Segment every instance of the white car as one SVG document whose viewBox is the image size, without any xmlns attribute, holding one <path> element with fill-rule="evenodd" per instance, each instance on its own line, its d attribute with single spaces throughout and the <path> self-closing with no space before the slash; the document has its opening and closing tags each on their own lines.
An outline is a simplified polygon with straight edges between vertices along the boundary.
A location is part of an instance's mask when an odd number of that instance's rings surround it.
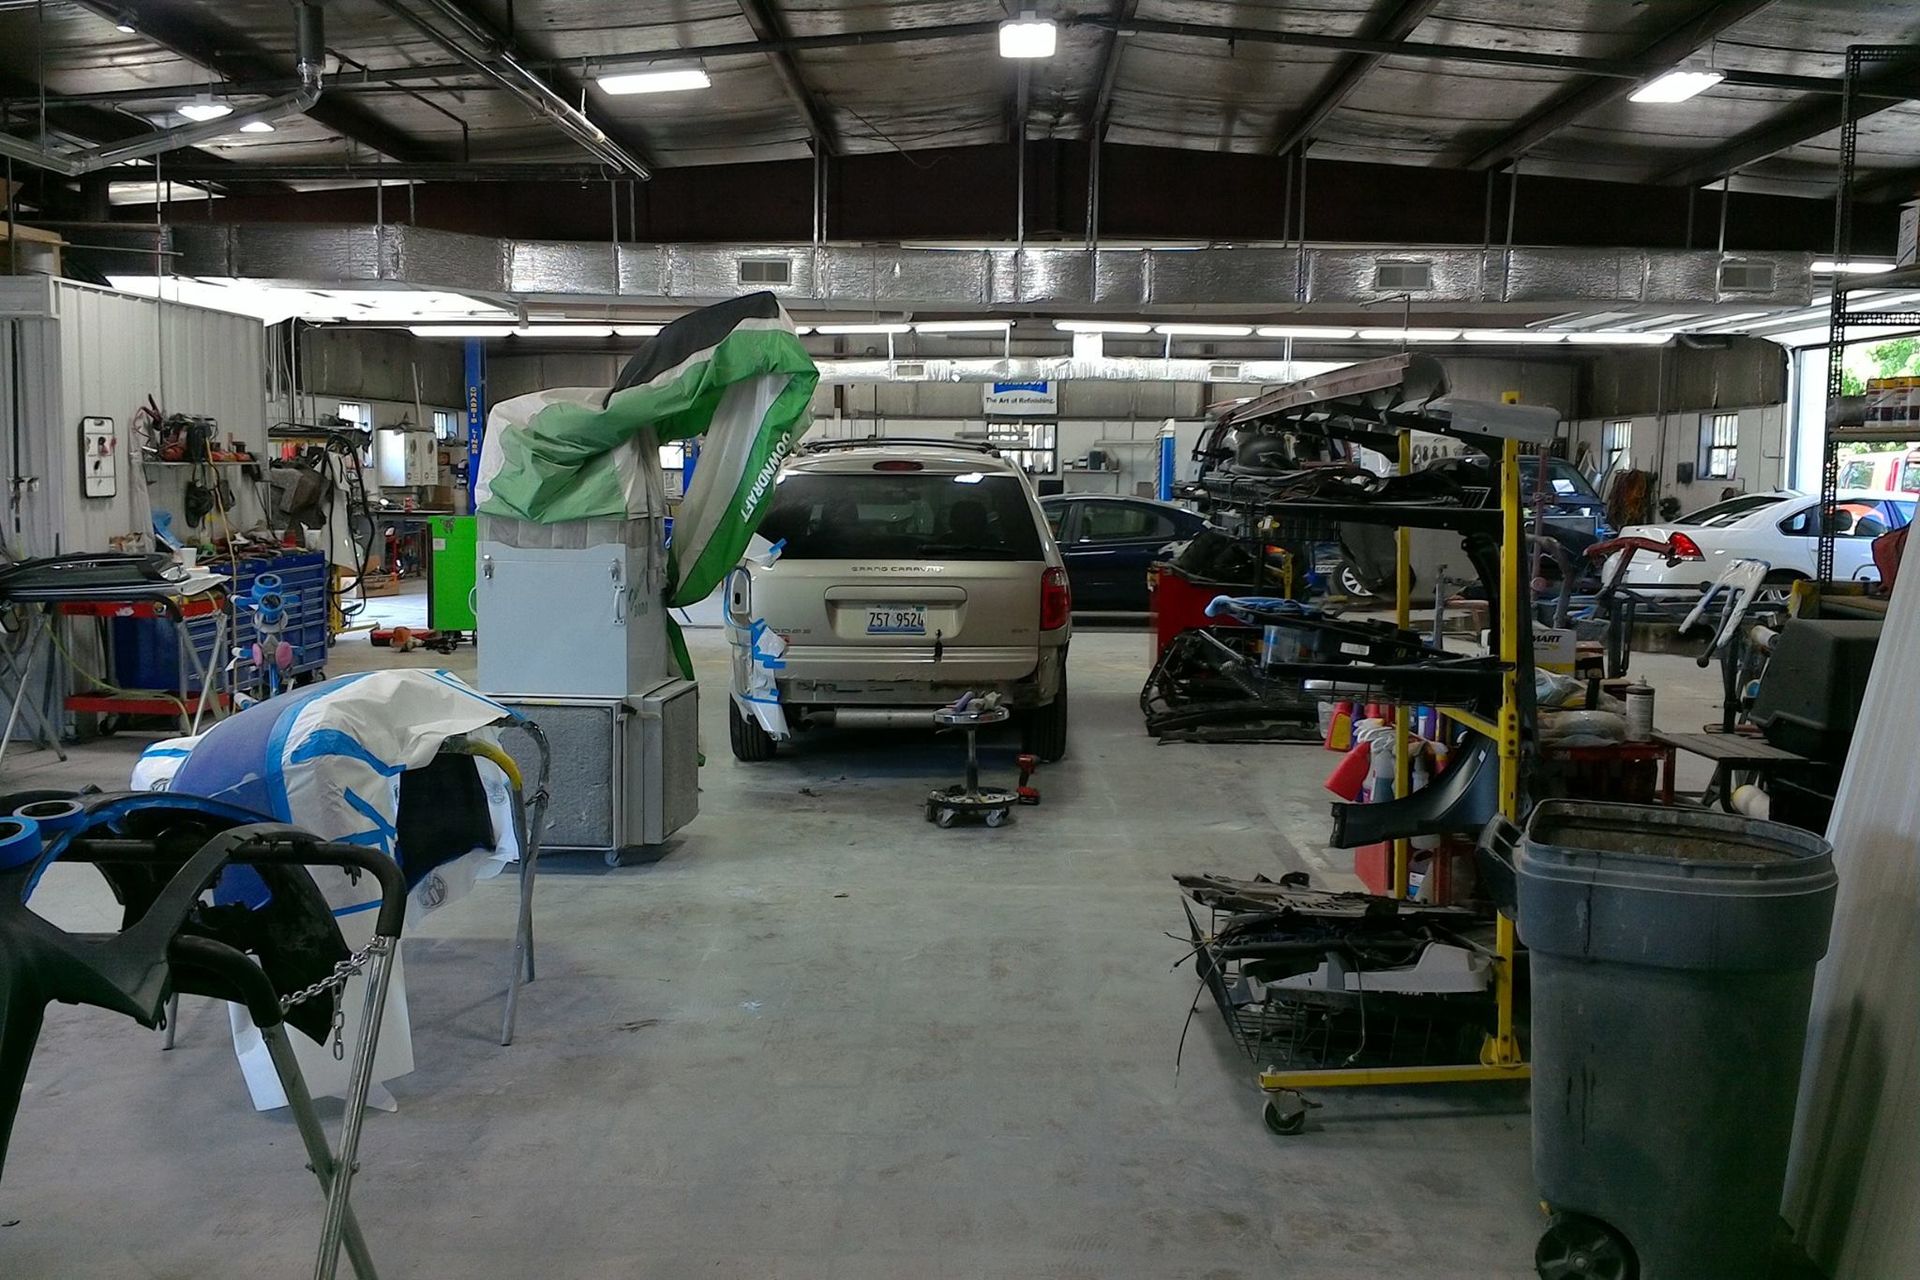
<svg viewBox="0 0 1920 1280">
<path fill-rule="evenodd" d="M 1769 564 L 1761 599 L 1783 597 L 1794 581 L 1816 577 L 1820 527 L 1817 496 L 1790 490 L 1737 496 L 1678 518 L 1671 523 L 1628 526 L 1620 532 L 1623 538 L 1638 537 L 1669 543 L 1673 554 L 1665 558 L 1646 550 L 1635 552 L 1622 585 L 1647 596 L 1693 597 L 1719 578 L 1729 561 L 1754 558 Z M 1915 504 L 1911 496 L 1864 490 L 1843 490 L 1838 494 L 1831 521 L 1835 536 L 1834 578 L 1841 581 L 1878 579 L 1871 555 L 1873 539 L 1911 522 Z M 1621 553 L 1615 553 L 1603 571 L 1603 581 L 1611 581 Z"/>
<path fill-rule="evenodd" d="M 998 693 L 1023 727 L 1024 748 L 1052 761 L 1065 754 L 1071 598 L 1065 565 L 1026 475 L 988 446 L 879 439 L 825 442 L 803 449 L 782 466 L 758 530 L 757 547 L 728 578 L 725 599 L 734 656 L 729 735 L 736 758 L 765 761 L 780 741 L 809 726 L 932 726 L 932 712 L 966 692 Z"/>
</svg>

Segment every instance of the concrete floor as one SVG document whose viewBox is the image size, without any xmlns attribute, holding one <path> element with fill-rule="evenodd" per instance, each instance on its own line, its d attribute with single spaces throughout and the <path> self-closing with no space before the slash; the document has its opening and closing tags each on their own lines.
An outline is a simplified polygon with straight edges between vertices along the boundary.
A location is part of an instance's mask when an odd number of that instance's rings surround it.
<svg viewBox="0 0 1920 1280">
<path fill-rule="evenodd" d="M 1205 1005 L 1175 1054 L 1194 989 L 1171 872 L 1309 873 L 1328 887 L 1351 886 L 1346 855 L 1325 851 L 1327 754 L 1312 747 L 1157 745 L 1143 733 L 1136 701 L 1149 641 L 1140 631 L 1086 630 L 1075 638 L 1073 753 L 1038 777 L 1046 801 L 1001 830 L 931 828 L 917 807 L 927 787 L 958 776 L 959 747 L 924 735 L 833 735 L 760 767 L 738 765 L 726 750 L 724 644 L 718 632 L 693 632 L 707 754 L 699 816 L 656 865 L 607 871 L 596 858 L 544 860 L 537 904 L 542 976 L 526 993 L 514 1047 L 494 1043 L 514 893 L 503 879 L 433 916 L 405 944 L 418 1070 L 391 1083 L 400 1111 L 369 1114 L 355 1201 L 385 1277 L 951 1277 L 1358 1280 L 1529 1277 L 1539 1215 L 1529 1173 L 1527 1095 L 1513 1087 L 1322 1095 L 1307 1135 L 1275 1139 L 1262 1128 L 1252 1069 Z M 88 1009 L 51 1009 L 0 1186 L 0 1276 L 22 1280 L 300 1276 L 309 1268 L 322 1205 L 287 1116 L 250 1111 L 219 1006 L 188 999 L 174 1052 L 129 1022 Z M 125 736 L 79 748 L 67 767 L 35 752 L 8 757 L 9 785 L 121 784 L 141 741 Z M 1708 719 L 1718 678 L 1679 658 L 1648 658 L 1668 726 Z M 102 912 L 111 904 L 88 872 L 51 875 L 42 892 L 48 914 Z M 472 654 L 394 656 L 350 635 L 335 652 L 334 673 L 392 660 L 471 672 Z M 419 603 L 403 597 L 380 611 L 406 621 Z M 988 752 L 991 769 L 1010 770 L 1011 745 Z"/>
</svg>

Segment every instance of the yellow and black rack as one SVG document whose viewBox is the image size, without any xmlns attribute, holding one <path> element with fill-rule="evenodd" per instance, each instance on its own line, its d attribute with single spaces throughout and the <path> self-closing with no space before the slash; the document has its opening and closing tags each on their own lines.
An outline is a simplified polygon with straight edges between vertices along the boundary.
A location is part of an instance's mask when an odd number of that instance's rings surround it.
<svg viewBox="0 0 1920 1280">
<path fill-rule="evenodd" d="M 1411 625 L 1411 528 L 1436 528 L 1490 536 L 1497 542 L 1497 572 L 1481 571 L 1498 598 L 1493 649 L 1499 685 L 1498 709 L 1440 706 L 1443 717 L 1493 742 L 1497 761 L 1497 808 L 1516 823 L 1522 817 L 1521 768 L 1524 705 L 1530 691 L 1531 613 L 1524 524 L 1521 435 L 1531 433 L 1541 445 L 1552 435 L 1551 411 L 1477 405 L 1478 414 L 1442 400 L 1446 384 L 1436 361 L 1416 354 L 1367 362 L 1283 387 L 1228 413 L 1229 424 L 1283 417 L 1396 458 L 1402 477 L 1413 473 L 1415 429 L 1456 437 L 1487 456 L 1498 493 L 1478 508 L 1451 508 L 1383 503 L 1369 510 L 1346 507 L 1337 518 L 1396 525 L 1396 624 L 1404 633 Z M 1476 1061 L 1397 1066 L 1333 1066 L 1261 1070 L 1257 1082 L 1268 1095 L 1264 1117 L 1277 1133 L 1299 1132 L 1305 1120 L 1307 1090 L 1525 1080 L 1531 1076 L 1515 1026 L 1516 927 L 1510 918 L 1496 913 L 1491 975 L 1494 1017 Z M 1396 795 L 1407 795 L 1411 785 L 1409 716 L 1398 716 L 1395 735 Z M 1391 894 L 1408 899 L 1412 842 L 1403 838 L 1392 841 Z M 1289 513 L 1332 515 L 1331 505 L 1292 502 Z M 1233 504 L 1233 495 L 1214 492 L 1209 497 Z"/>
</svg>

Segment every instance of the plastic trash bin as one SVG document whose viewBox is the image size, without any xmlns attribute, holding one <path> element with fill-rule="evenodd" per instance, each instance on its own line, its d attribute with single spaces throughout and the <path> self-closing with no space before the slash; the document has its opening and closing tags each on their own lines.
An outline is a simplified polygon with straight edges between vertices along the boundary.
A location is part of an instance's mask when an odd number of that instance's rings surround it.
<svg viewBox="0 0 1920 1280">
<path fill-rule="evenodd" d="M 1799 829 L 1702 810 L 1550 800 L 1535 808 L 1524 835 L 1499 818 L 1489 826 L 1481 847 L 1496 876 L 1508 875 L 1519 934 L 1531 954 L 1534 1169 L 1540 1192 L 1553 1217 L 1536 1254 L 1538 1273 L 1553 1280 L 1763 1280 L 1776 1233 L 1815 968 L 1827 947 L 1837 880 L 1827 842 Z"/>
</svg>

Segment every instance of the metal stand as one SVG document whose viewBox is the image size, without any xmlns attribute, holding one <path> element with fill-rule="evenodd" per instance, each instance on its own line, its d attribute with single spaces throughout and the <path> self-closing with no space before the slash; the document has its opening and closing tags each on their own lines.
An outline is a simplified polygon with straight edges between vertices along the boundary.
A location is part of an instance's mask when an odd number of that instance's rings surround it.
<svg viewBox="0 0 1920 1280">
<path fill-rule="evenodd" d="M 1477 1063 L 1260 1072 L 1259 1084 L 1270 1096 L 1265 1108 L 1267 1125 L 1278 1133 L 1297 1133 L 1303 1128 L 1307 1105 L 1301 1090 L 1337 1087 L 1396 1086 L 1530 1079 L 1532 1069 L 1522 1056 L 1515 1031 L 1513 966 L 1518 945 L 1514 921 L 1504 913 L 1497 915 L 1492 974 L 1496 1012 L 1495 1029 L 1484 1041 Z M 1499 472 L 1501 527 L 1499 554 L 1499 622 L 1497 644 L 1501 668 L 1502 699 L 1496 722 L 1457 709 L 1440 708 L 1449 719 L 1487 737 L 1496 744 L 1499 768 L 1499 812 L 1517 824 L 1520 811 L 1521 721 L 1519 679 L 1525 645 L 1531 644 L 1529 613 L 1521 607 L 1524 544 L 1519 445 L 1510 439 L 1502 444 Z M 1402 530 L 1398 555 L 1399 619 L 1404 627 L 1409 599 L 1407 541 Z M 1393 842 L 1393 888 L 1395 897 L 1406 897 L 1408 843 Z M 1396 732 L 1396 776 L 1403 786 L 1407 767 L 1406 731 L 1402 727 Z M 1402 436 L 1402 466 L 1410 460 L 1408 437 Z"/>
<path fill-rule="evenodd" d="M 27 697 L 41 636 L 52 637 L 46 609 L 29 605 L 26 609 L 29 619 L 22 639 L 0 650 L 0 662 L 4 662 L 4 671 L 0 671 L 0 680 L 10 681 L 13 686 L 9 714 L 4 732 L 0 734 L 0 760 L 4 760 L 4 754 L 12 738 L 13 731 L 23 712 L 37 742 L 55 752 L 59 760 L 64 763 L 67 757 L 53 729 L 40 710 Z"/>
<path fill-rule="evenodd" d="M 951 827 L 961 816 L 979 816 L 988 827 L 1001 826 L 1020 799 L 1017 791 L 980 788 L 977 749 L 977 732 L 980 727 L 1002 723 L 1010 718 L 1010 711 L 1002 706 L 982 711 L 943 709 L 934 713 L 934 721 L 939 727 L 963 729 L 966 735 L 967 755 L 965 782 L 957 786 L 933 789 L 926 802 L 926 819 L 943 828 Z"/>
<path fill-rule="evenodd" d="M 327 1205 L 321 1240 L 314 1271 L 314 1280 L 335 1280 L 343 1235 L 352 1216 L 349 1201 L 351 1182 L 357 1168 L 357 1154 L 374 1064 L 379 1028 L 387 998 L 395 938 L 377 934 L 368 943 L 367 992 L 360 1019 L 359 1036 L 348 1081 L 339 1152 L 327 1184 Z M 370 1272 L 360 1271 L 361 1280 L 369 1280 Z"/>
<path fill-rule="evenodd" d="M 325 1195 L 331 1196 L 336 1165 L 315 1106 L 283 1026 L 261 1027 L 261 1033 L 307 1153 L 309 1166 L 315 1174 Z M 342 1235 L 346 1251 L 359 1280 L 378 1280 L 363 1234 L 351 1207 L 347 1205 L 342 1214 Z"/>
<path fill-rule="evenodd" d="M 527 801 L 517 766 L 510 756 L 493 757 L 507 773 L 515 788 L 516 837 L 521 853 L 519 872 L 519 895 L 515 936 L 511 952 L 511 965 L 501 1027 L 501 1046 L 510 1045 L 513 1040 L 519 991 L 521 984 L 535 979 L 532 902 L 545 819 L 549 802 L 550 748 L 545 735 L 536 724 L 528 720 L 516 720 L 511 723 L 534 739 L 540 762 L 539 776 L 531 801 Z"/>
</svg>

